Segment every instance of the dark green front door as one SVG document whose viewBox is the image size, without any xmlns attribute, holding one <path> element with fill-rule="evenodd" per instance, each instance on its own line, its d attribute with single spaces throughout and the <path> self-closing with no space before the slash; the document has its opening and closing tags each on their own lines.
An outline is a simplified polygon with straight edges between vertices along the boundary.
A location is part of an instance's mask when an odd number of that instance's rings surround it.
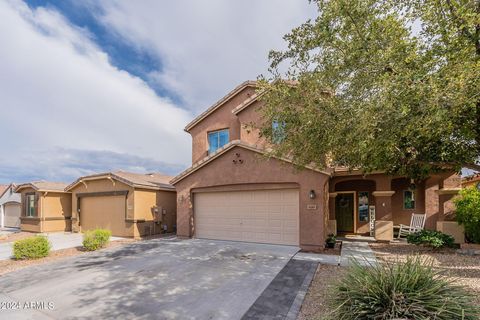
<svg viewBox="0 0 480 320">
<path fill-rule="evenodd" d="M 336 198 L 335 207 L 335 213 L 337 225 L 337 232 L 354 232 L 354 193 L 339 193 Z"/>
</svg>

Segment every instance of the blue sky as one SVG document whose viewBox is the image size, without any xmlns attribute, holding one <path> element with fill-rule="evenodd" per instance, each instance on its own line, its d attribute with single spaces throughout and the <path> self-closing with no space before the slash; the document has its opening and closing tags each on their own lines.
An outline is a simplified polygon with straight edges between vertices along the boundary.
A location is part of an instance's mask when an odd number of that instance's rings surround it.
<svg viewBox="0 0 480 320">
<path fill-rule="evenodd" d="M 283 48 L 283 35 L 315 14 L 315 8 L 306 1 L 277 0 L 211 1 L 181 0 L 101 1 L 87 0 L 81 1 L 8 0 L 0 2 L 0 92 L 2 99 L 0 113 L 0 133 L 2 140 L 0 158 L 0 183 L 19 182 L 42 179 L 69 182 L 81 175 L 118 169 L 140 172 L 158 171 L 174 175 L 190 164 L 191 139 L 183 130 L 186 123 L 238 84 L 266 72 L 268 65 L 267 55 L 269 50 Z"/>
</svg>

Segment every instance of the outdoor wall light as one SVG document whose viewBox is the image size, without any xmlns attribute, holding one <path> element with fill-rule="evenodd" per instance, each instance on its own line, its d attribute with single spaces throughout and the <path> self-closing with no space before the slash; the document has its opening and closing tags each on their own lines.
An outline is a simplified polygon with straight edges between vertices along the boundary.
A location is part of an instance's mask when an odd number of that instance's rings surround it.
<svg viewBox="0 0 480 320">
<path fill-rule="evenodd" d="M 416 185 L 414 179 L 411 179 L 409 188 L 411 191 L 415 191 L 416 189 Z"/>
<path fill-rule="evenodd" d="M 316 198 L 316 194 L 314 190 L 310 190 L 309 194 L 309 198 L 311 199 L 315 199 Z"/>
</svg>

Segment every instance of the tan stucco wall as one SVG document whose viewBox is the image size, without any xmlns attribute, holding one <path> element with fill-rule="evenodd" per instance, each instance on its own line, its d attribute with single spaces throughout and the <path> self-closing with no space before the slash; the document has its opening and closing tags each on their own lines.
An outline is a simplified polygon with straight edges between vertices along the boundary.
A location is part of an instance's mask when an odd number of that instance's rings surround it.
<svg viewBox="0 0 480 320">
<path fill-rule="evenodd" d="M 21 228 L 23 231 L 40 232 L 71 231 L 71 224 L 70 217 L 72 209 L 71 194 L 69 193 L 55 192 L 37 192 L 33 189 L 27 188 L 22 190 L 21 195 L 22 202 L 21 217 Z M 26 207 L 26 194 L 35 193 L 37 199 L 36 204 L 36 208 L 37 216 L 32 218 L 25 217 Z"/>
<path fill-rule="evenodd" d="M 392 180 L 392 190 L 396 192 L 392 196 L 392 219 L 395 225 L 403 224 L 410 225 L 411 218 L 413 213 L 420 214 L 425 214 L 425 182 L 416 183 L 415 198 L 415 209 L 404 209 L 403 204 L 403 194 L 405 190 L 409 190 L 410 184 L 410 180 L 405 178 L 396 178 Z M 428 222 L 428 216 L 427 219 Z"/>
<path fill-rule="evenodd" d="M 139 231 L 141 234 L 156 233 L 161 233 L 163 224 L 167 224 L 167 232 L 173 232 L 176 216 L 176 192 L 148 190 L 140 190 L 135 190 L 134 200 L 135 198 L 135 215 L 136 219 L 145 219 L 145 222 L 139 224 Z M 154 211 L 156 208 L 161 215 L 162 219 L 160 224 L 154 223 Z M 163 209 L 165 209 L 167 213 L 162 214 Z M 146 233 L 145 228 L 150 231 Z"/>
<path fill-rule="evenodd" d="M 240 131 L 240 137 L 241 141 L 251 145 L 255 145 L 259 148 L 264 148 L 267 144 L 265 138 L 260 137 L 260 132 L 259 128 L 263 126 L 262 116 L 259 111 L 261 107 L 261 102 L 255 101 L 248 107 L 237 114 L 239 120 L 241 124 Z"/>
<path fill-rule="evenodd" d="M 48 217 L 71 217 L 72 205 L 71 194 L 67 193 L 53 193 L 49 192 L 47 195 L 42 197 L 42 209 L 43 217 L 47 218 Z"/>
<path fill-rule="evenodd" d="M 208 147 L 207 136 L 208 132 L 229 128 L 229 135 L 230 141 L 240 139 L 240 123 L 238 117 L 232 113 L 232 110 L 256 92 L 253 87 L 247 87 L 222 105 L 219 109 L 216 110 L 189 131 L 192 137 L 192 164 L 207 156 Z"/>
<path fill-rule="evenodd" d="M 188 237 L 194 236 L 193 231 L 194 215 L 193 200 L 194 192 L 200 188 L 220 186 L 230 186 L 235 185 L 237 190 L 241 189 L 256 188 L 251 184 L 263 184 L 268 183 L 279 184 L 286 183 L 291 184 L 296 183 L 299 189 L 300 235 L 300 246 L 306 250 L 322 250 L 324 246 L 327 207 L 327 203 L 324 198 L 325 188 L 329 178 L 327 175 L 310 170 L 296 171 L 292 165 L 272 158 L 268 162 L 257 153 L 240 147 L 234 147 L 223 155 L 179 182 L 175 186 L 177 190 L 177 235 Z M 312 200 L 309 196 L 310 189 L 316 192 L 316 198 Z M 242 159 L 243 163 L 233 164 L 232 159 Z M 307 209 L 307 205 L 316 205 L 316 209 Z M 235 153 L 240 154 L 238 158 Z"/>
</svg>

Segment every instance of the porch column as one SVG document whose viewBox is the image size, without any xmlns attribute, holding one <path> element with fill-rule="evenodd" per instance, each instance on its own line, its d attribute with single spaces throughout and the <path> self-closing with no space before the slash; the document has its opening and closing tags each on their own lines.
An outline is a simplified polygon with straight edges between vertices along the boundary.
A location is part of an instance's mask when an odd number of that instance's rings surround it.
<svg viewBox="0 0 480 320">
<path fill-rule="evenodd" d="M 382 191 L 375 191 L 371 193 L 375 198 L 375 239 L 382 241 L 389 241 L 393 240 L 393 224 L 392 203 L 391 199 L 395 191 L 389 190 Z"/>
<path fill-rule="evenodd" d="M 435 222 L 439 219 L 440 204 L 439 197 L 440 181 L 440 177 L 431 177 L 425 181 L 425 212 L 426 216 L 425 229 L 435 229 Z"/>
<path fill-rule="evenodd" d="M 327 234 L 337 234 L 337 228 L 335 212 L 335 199 L 338 193 L 334 192 L 330 192 L 329 195 L 328 203 L 329 207 L 329 214 L 327 226 Z"/>
<path fill-rule="evenodd" d="M 371 193 L 375 198 L 375 214 L 376 220 L 386 220 L 393 221 L 392 206 L 392 195 L 396 192 L 391 190 L 387 190 L 383 191 L 375 191 Z"/>
</svg>

